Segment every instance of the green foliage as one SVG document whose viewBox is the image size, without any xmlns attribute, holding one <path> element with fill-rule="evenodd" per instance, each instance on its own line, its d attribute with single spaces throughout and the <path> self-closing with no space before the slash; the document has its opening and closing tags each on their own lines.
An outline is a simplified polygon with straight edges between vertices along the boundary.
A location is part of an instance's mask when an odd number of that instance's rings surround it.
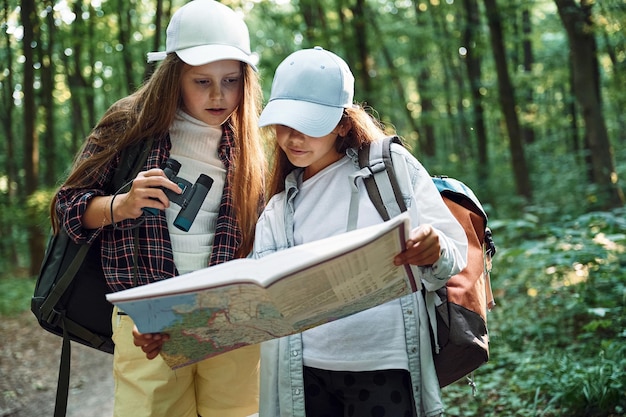
<svg viewBox="0 0 626 417">
<path fill-rule="evenodd" d="M 498 247 L 492 278 L 497 304 L 490 317 L 491 361 L 476 372 L 478 387 L 477 397 L 471 397 L 469 389 L 461 382 L 443 390 L 451 416 L 492 416 L 499 415 L 534 416 L 622 416 L 626 413 L 626 278 L 626 209 L 610 212 L 593 212 L 559 223 L 543 223 L 536 214 L 517 220 L 491 222 Z"/>
<path fill-rule="evenodd" d="M 561 387 L 560 392 L 552 399 L 552 403 L 559 404 L 567 404 L 568 413 L 573 416 L 597 416 L 606 415 L 611 412 L 626 411 L 626 399 L 623 394 L 626 387 L 626 347 L 623 342 L 610 340 L 601 342 L 599 351 L 596 357 L 580 357 L 576 352 L 572 353 L 568 352 L 557 361 L 555 368 L 549 375 L 549 379 L 545 385 L 547 389 L 556 380 Z"/>
<path fill-rule="evenodd" d="M 26 267 L 27 262 L 22 255 L 27 252 L 26 246 L 27 238 L 24 227 L 27 217 L 25 210 L 19 204 L 8 204 L 6 195 L 0 194 L 0 231 L 2 238 L 0 241 L 0 271 L 12 272 L 16 269 Z M 4 275 L 0 272 L 0 278 Z"/>
<path fill-rule="evenodd" d="M 45 237 L 50 232 L 49 205 L 54 192 L 54 189 L 40 189 L 27 198 L 25 204 L 4 204 L 8 196 L 0 194 L 0 234 L 4 237 L 0 241 L 0 270 L 10 274 L 16 270 L 28 269 L 30 258 L 28 248 L 28 237 L 25 231 L 30 226 L 37 226 Z M 0 272 L 0 278 L 5 276 Z"/>
<path fill-rule="evenodd" d="M 444 396 L 448 403 L 447 416 L 524 416 L 531 417 L 540 416 L 549 417 L 572 416 L 623 416 L 626 410 L 626 404 L 623 394 L 625 387 L 626 375 L 623 342 L 615 341 L 602 342 L 597 353 L 572 349 L 556 349 L 548 347 L 527 346 L 522 350 L 511 350 L 504 348 L 492 350 L 492 362 L 477 372 L 478 391 L 472 398 L 470 389 L 461 382 L 444 389 Z"/>
<path fill-rule="evenodd" d="M 382 119 L 410 142 L 431 173 L 459 177 L 475 190 L 494 218 L 512 217 L 521 210 L 546 216 L 551 222 L 564 215 L 577 216 L 589 210 L 598 199 L 583 168 L 584 131 L 571 89 L 568 39 L 553 1 L 525 2 L 499 0 L 510 75 L 513 80 L 521 127 L 532 130 L 535 139 L 523 144 L 534 195 L 532 206 L 516 194 L 508 136 L 499 103 L 498 78 L 495 70 L 484 8 L 472 23 L 476 38 L 466 45 L 465 36 L 470 23 L 463 2 L 401 2 L 370 0 L 362 2 L 331 1 L 233 0 L 225 3 L 243 14 L 250 30 L 252 51 L 257 54 L 264 95 L 267 100 L 274 71 L 279 62 L 294 50 L 319 45 L 337 52 L 351 65 L 356 79 L 355 100 L 372 105 Z M 160 28 L 156 26 L 154 2 L 55 2 L 36 5 L 39 25 L 35 67 L 37 112 L 33 117 L 39 141 L 38 182 L 44 188 L 60 181 L 84 138 L 110 105 L 136 88 L 150 69 L 145 65 L 145 52 L 164 48 L 165 29 L 171 13 L 185 2 L 166 2 Z M 1 180 L 9 173 L 14 191 L 25 192 L 25 170 L 18 166 L 28 153 L 24 129 L 23 98 L 20 27 L 19 1 L 9 0 L 6 9 L 6 36 L 1 39 L 0 57 L 8 66 L 0 76 L 0 111 L 3 133 L 12 138 L 13 150 L 9 157 L 9 140 L 0 141 L 0 192 L 4 192 Z M 626 179 L 626 154 L 624 145 L 623 90 L 623 74 L 618 70 L 624 64 L 624 9 L 617 0 L 598 2 L 591 10 L 597 36 L 604 118 L 616 156 L 617 178 Z M 476 102 L 479 98 L 485 123 L 487 179 L 479 169 Z M 480 98 L 472 96 L 466 67 L 468 52 L 481 60 Z M 523 66 L 521 42 L 527 40 L 534 59 L 529 68 Z M 54 85 L 47 91 L 41 79 L 44 68 L 52 68 Z M 520 16 L 528 10 L 530 33 L 522 34 Z M 432 154 L 425 152 L 424 143 L 429 137 L 435 145 Z M 54 99 L 51 110 L 44 107 L 49 94 Z M 21 211 L 25 195 L 20 195 L 16 203 Z M 52 110 L 53 125 L 43 117 Z M 2 228 L 2 236 L 13 236 Z"/>
<path fill-rule="evenodd" d="M 41 228 L 43 232 L 47 233 L 50 229 L 50 217 L 49 213 L 50 203 L 57 189 L 46 188 L 48 189 L 40 189 L 28 197 L 26 204 L 27 224 L 37 226 Z"/>
<path fill-rule="evenodd" d="M 34 282 L 32 279 L 13 277 L 8 277 L 4 278 L 0 277 L 0 294 L 3 294 L 0 298 L 0 317 L 7 316 L 16 316 L 30 308 L 30 300 L 33 294 L 34 288 Z"/>
</svg>

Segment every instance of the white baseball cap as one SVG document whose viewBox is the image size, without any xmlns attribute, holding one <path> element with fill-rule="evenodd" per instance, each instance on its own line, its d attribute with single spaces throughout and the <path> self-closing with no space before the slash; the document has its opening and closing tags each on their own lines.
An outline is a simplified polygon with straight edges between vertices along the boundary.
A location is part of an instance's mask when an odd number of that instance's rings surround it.
<svg viewBox="0 0 626 417">
<path fill-rule="evenodd" d="M 166 35 L 166 52 L 148 52 L 148 62 L 163 60 L 168 53 L 175 52 L 181 60 L 190 65 L 197 66 L 220 60 L 237 60 L 247 63 L 256 71 L 256 57 L 251 54 L 249 34 L 247 26 L 241 17 L 230 8 L 214 0 L 194 0 L 187 3 L 175 12 L 167 28 Z"/>
<path fill-rule="evenodd" d="M 287 126 L 308 136 L 319 137 L 329 134 L 338 124 L 341 119 L 344 108 L 353 107 L 354 87 L 354 77 L 345 61 L 335 54 L 316 45 L 315 48 L 301 50 L 293 53 L 283 60 L 277 68 L 273 80 L 270 99 L 259 118 L 259 127 L 278 124 Z"/>
</svg>

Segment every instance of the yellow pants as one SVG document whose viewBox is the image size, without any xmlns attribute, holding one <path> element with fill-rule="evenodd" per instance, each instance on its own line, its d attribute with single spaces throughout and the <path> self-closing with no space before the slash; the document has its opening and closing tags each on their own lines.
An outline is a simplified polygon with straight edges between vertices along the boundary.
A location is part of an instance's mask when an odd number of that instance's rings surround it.
<svg viewBox="0 0 626 417">
<path fill-rule="evenodd" d="M 258 413 L 259 389 L 259 345 L 245 347 L 172 371 L 159 355 L 154 360 L 148 360 L 142 350 L 133 344 L 132 330 L 135 325 L 128 315 L 118 315 L 115 307 L 113 314 L 113 339 L 115 343 L 114 362 L 115 399 L 114 408 L 114 417 L 243 417 Z"/>
</svg>

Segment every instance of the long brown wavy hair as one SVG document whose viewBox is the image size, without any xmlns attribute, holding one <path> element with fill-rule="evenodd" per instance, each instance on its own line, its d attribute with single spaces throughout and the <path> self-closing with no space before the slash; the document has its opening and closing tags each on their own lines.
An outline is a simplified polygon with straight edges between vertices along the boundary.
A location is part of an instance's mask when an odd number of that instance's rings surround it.
<svg viewBox="0 0 626 417">
<path fill-rule="evenodd" d="M 365 144 L 373 142 L 393 133 L 392 129 L 385 127 L 374 114 L 374 110 L 370 107 L 365 107 L 356 103 L 353 107 L 344 109 L 344 113 L 338 125 L 348 122 L 353 126 L 344 137 L 338 136 L 335 143 L 335 148 L 339 153 L 343 153 L 349 148 L 359 149 Z M 267 199 L 285 190 L 285 180 L 287 176 L 295 167 L 288 159 L 285 153 L 275 140 L 272 155 L 270 176 L 268 182 Z"/>
<path fill-rule="evenodd" d="M 88 188 L 94 185 L 95 179 L 92 173 L 99 172 L 112 161 L 122 149 L 150 137 L 160 138 L 167 134 L 175 116 L 176 110 L 182 105 L 182 96 L 180 79 L 185 63 L 174 53 L 170 53 L 150 77 L 137 91 L 113 104 L 105 113 L 86 139 L 82 149 L 78 152 L 68 176 L 60 188 Z M 247 255 L 253 244 L 255 226 L 263 201 L 265 166 L 265 159 L 258 124 L 258 119 L 262 104 L 262 92 L 257 73 L 248 65 L 242 62 L 243 81 L 241 102 L 230 118 L 236 145 L 231 152 L 233 164 L 229 180 L 232 188 L 236 219 L 242 233 L 242 244 L 237 253 L 239 257 Z M 55 208 L 57 200 L 55 195 L 50 206 L 51 223 L 55 232 L 59 229 L 59 221 Z M 87 158 L 82 154 L 88 145 L 95 146 L 100 150 Z"/>
</svg>

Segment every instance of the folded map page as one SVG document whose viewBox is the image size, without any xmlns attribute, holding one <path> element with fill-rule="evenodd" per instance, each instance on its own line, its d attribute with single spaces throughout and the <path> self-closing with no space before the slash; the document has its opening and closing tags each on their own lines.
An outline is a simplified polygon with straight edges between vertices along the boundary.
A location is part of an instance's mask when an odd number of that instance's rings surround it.
<svg viewBox="0 0 626 417">
<path fill-rule="evenodd" d="M 169 279 L 107 295 L 107 299 L 129 315 L 142 333 L 160 332 L 170 334 L 170 340 L 164 344 L 161 354 L 170 367 L 174 369 L 241 347 L 292 334 L 365 310 L 421 289 L 421 284 L 409 266 L 394 266 L 393 258 L 404 250 L 410 227 L 409 215 L 404 213 L 386 222 L 283 250 L 258 259 L 238 259 Z"/>
</svg>

